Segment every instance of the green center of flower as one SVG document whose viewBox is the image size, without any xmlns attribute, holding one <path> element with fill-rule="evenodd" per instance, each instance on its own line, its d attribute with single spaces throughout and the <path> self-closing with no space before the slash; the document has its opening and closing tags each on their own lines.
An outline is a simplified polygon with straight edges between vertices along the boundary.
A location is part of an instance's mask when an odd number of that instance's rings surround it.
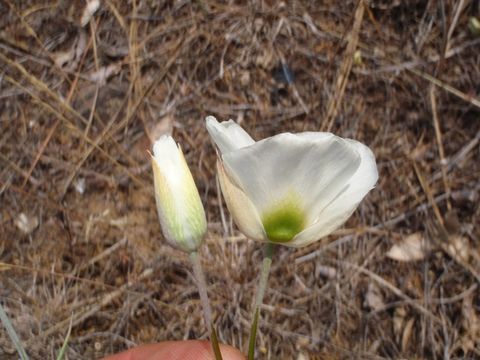
<svg viewBox="0 0 480 360">
<path fill-rule="evenodd" d="M 299 203 L 294 196 L 289 196 L 277 203 L 270 209 L 265 212 L 262 217 L 262 222 L 266 233 L 269 240 L 273 242 L 283 243 L 291 241 L 294 237 L 296 235 L 304 229 L 305 225 L 305 216 L 303 210 L 299 207 Z"/>
</svg>

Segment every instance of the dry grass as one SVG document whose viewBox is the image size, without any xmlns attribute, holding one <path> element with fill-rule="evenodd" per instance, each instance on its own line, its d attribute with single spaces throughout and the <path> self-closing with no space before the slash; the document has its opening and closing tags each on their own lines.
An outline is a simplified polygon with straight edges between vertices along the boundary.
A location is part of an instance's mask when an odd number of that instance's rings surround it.
<svg viewBox="0 0 480 360">
<path fill-rule="evenodd" d="M 149 158 L 146 150 L 158 132 L 172 131 L 182 145 L 208 211 L 209 235 L 202 253 L 220 339 L 245 351 L 253 296 L 261 260 L 261 245 L 247 240 L 234 227 L 220 199 L 214 171 L 215 154 L 204 127 L 205 115 L 236 119 L 257 139 L 284 131 L 327 130 L 367 143 L 376 153 L 380 174 L 379 183 L 344 227 L 334 235 L 302 250 L 282 248 L 276 253 L 260 325 L 259 359 L 406 358 L 480 358 L 480 211 L 478 206 L 480 186 L 480 77 L 479 38 L 467 30 L 470 16 L 479 16 L 478 1 L 327 1 L 310 5 L 309 1 L 226 3 L 210 1 L 104 1 L 89 23 L 80 26 L 86 2 L 22 1 L 0 1 L 0 241 L 0 299 L 33 360 L 53 358 L 72 324 L 67 359 L 93 359 L 143 342 L 206 337 L 197 293 L 187 257 L 164 244 L 155 212 Z M 401 263 L 384 256 L 393 244 L 416 232 L 431 245 L 423 260 Z M 0 328 L 0 358 L 17 358 L 4 328 Z M 295 75 L 293 83 L 287 84 L 281 62 Z"/>
</svg>

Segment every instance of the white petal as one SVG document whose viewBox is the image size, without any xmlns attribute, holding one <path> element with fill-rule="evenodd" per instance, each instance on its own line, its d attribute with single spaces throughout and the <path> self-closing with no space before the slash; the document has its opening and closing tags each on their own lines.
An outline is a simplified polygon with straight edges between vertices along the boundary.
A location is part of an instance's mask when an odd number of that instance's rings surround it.
<svg viewBox="0 0 480 360">
<path fill-rule="evenodd" d="M 201 243 L 206 230 L 206 219 L 204 209 L 192 176 L 182 152 L 177 146 L 172 137 L 164 135 L 154 144 L 153 151 L 152 164 L 154 175 L 155 196 L 159 218 L 165 239 L 171 244 L 185 251 L 194 251 Z"/>
<path fill-rule="evenodd" d="M 154 144 L 153 149 L 153 154 L 156 162 L 161 169 L 163 176 L 165 176 L 170 186 L 177 186 L 182 183 L 183 171 L 179 171 L 182 167 L 182 163 L 183 161 L 177 145 L 171 136 L 165 135 L 159 138 Z"/>
<path fill-rule="evenodd" d="M 238 227 L 243 234 L 252 239 L 262 241 L 267 241 L 267 239 L 258 213 L 255 207 L 250 200 L 245 194 L 232 180 L 226 173 L 220 161 L 217 164 L 217 169 L 222 192 L 229 211 Z"/>
<path fill-rule="evenodd" d="M 296 205 L 304 210 L 307 217 L 306 222 L 309 226 L 316 218 L 313 209 L 324 208 L 345 188 L 351 177 L 356 171 L 360 163 L 360 156 L 347 141 L 332 135 L 326 135 L 313 139 L 288 133 L 284 133 L 258 142 L 253 145 L 222 156 L 226 171 L 246 194 L 258 210 L 260 216 L 269 211 L 278 203 L 292 198 L 298 198 L 300 203 Z"/>
<path fill-rule="evenodd" d="M 210 135 L 222 154 L 223 154 L 254 144 L 255 142 L 242 127 L 241 127 L 232 120 L 226 121 L 219 123 L 214 116 L 208 116 L 206 119 L 206 126 Z"/>
<path fill-rule="evenodd" d="M 342 192 L 337 195 L 325 208 L 318 207 L 316 216 L 315 223 L 295 237 L 289 245 L 296 247 L 305 246 L 329 234 L 342 225 L 351 215 L 357 207 L 360 202 L 374 186 L 378 179 L 378 173 L 374 155 L 368 147 L 357 141 L 345 139 L 357 152 L 361 158 L 360 165 L 348 181 L 347 185 Z"/>
<path fill-rule="evenodd" d="M 304 132 L 295 134 L 297 136 L 303 139 L 311 141 L 319 141 L 324 139 L 329 138 L 335 137 L 335 135 L 329 132 Z"/>
</svg>

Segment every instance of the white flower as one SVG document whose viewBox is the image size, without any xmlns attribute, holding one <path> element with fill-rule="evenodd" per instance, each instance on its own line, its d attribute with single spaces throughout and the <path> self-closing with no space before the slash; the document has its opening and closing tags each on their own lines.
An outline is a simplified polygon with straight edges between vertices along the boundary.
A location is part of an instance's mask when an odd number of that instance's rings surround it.
<svg viewBox="0 0 480 360">
<path fill-rule="evenodd" d="M 374 155 L 368 147 L 354 140 L 340 138 L 330 133 L 314 132 L 307 132 L 295 134 L 284 133 L 256 142 L 238 125 L 232 120 L 220 123 L 210 115 L 206 120 L 207 129 L 220 152 L 220 160 L 217 165 L 222 192 L 228 207 L 237 226 L 246 236 L 259 241 L 268 241 L 294 247 L 305 246 L 329 234 L 341 226 L 350 216 L 364 197 L 374 186 L 378 178 L 378 174 Z"/>
<path fill-rule="evenodd" d="M 195 251 L 201 243 L 206 232 L 207 224 L 203 206 L 192 176 L 181 150 L 171 136 L 163 135 L 159 140 L 155 142 L 153 148 L 152 165 L 154 176 L 155 195 L 159 219 L 164 237 L 170 244 L 187 252 Z"/>
</svg>

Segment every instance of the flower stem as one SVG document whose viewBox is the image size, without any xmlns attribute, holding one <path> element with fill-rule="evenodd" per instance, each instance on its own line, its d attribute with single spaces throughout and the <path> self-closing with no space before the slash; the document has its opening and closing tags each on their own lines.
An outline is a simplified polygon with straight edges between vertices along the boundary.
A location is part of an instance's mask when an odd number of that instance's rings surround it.
<svg viewBox="0 0 480 360">
<path fill-rule="evenodd" d="M 190 252 L 190 258 L 192 263 L 194 275 L 196 280 L 202 306 L 204 315 L 204 320 L 207 327 L 209 336 L 211 335 L 212 314 L 207 292 L 206 282 L 202 266 L 201 265 L 200 258 L 197 251 Z"/>
<path fill-rule="evenodd" d="M 274 247 L 274 243 L 267 243 L 264 248 L 264 256 L 262 264 L 262 269 L 254 306 L 253 318 L 251 327 L 249 343 L 248 360 L 253 360 L 254 358 L 255 346 L 257 329 L 258 325 L 258 320 L 260 312 L 260 307 L 263 302 L 265 292 L 269 274 L 272 261 Z"/>
<path fill-rule="evenodd" d="M 206 282 L 205 277 L 198 252 L 194 251 L 190 253 L 190 257 L 192 264 L 194 275 L 197 285 L 203 310 L 204 316 L 204 320 L 207 327 L 208 332 L 212 348 L 215 355 L 215 360 L 222 360 L 222 356 L 219 347 L 218 339 L 212 322 L 212 314 L 207 292 Z"/>
</svg>

